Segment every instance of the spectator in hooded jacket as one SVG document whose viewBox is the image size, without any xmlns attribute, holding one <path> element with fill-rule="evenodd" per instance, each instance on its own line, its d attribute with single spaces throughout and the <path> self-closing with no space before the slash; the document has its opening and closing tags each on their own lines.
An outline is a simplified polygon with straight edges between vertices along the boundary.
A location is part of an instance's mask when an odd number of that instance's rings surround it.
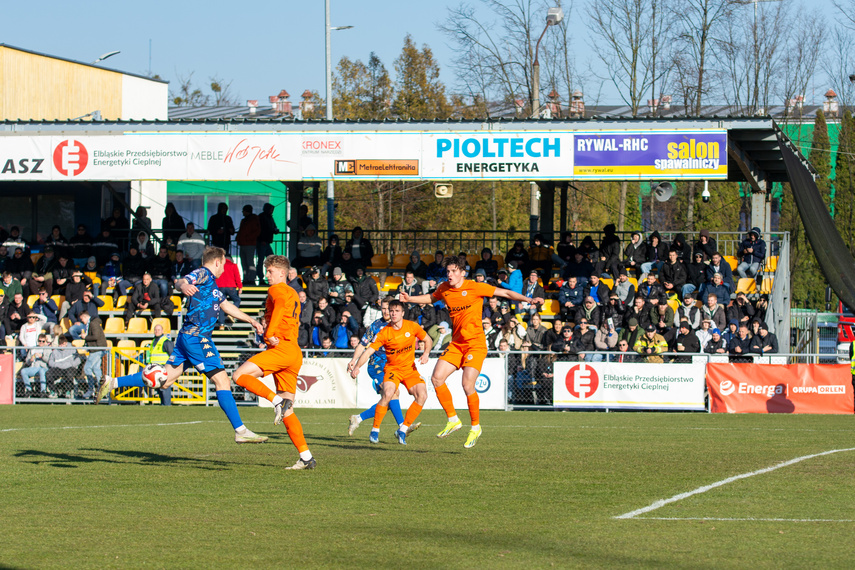
<svg viewBox="0 0 855 570">
<path fill-rule="evenodd" d="M 686 264 L 690 262 L 692 254 L 692 249 L 687 242 L 683 233 L 677 233 L 671 245 L 670 249 L 678 252 L 678 260 L 683 263 Z"/>
<path fill-rule="evenodd" d="M 740 262 L 737 268 L 737 272 L 741 278 L 755 277 L 762 269 L 766 254 L 766 243 L 761 237 L 761 230 L 757 227 L 753 227 L 748 234 L 747 238 L 741 242 L 738 252 Z"/>
<path fill-rule="evenodd" d="M 619 273 L 620 267 L 621 245 L 620 238 L 615 234 L 616 226 L 613 224 L 608 224 L 603 228 L 604 236 L 599 248 L 597 259 L 595 266 L 595 274 L 600 275 L 608 272 L 616 279 Z"/>
<path fill-rule="evenodd" d="M 634 272 L 636 279 L 640 277 L 642 264 L 646 262 L 646 243 L 642 238 L 642 234 L 635 230 L 631 235 L 631 240 L 624 250 L 623 263 L 627 269 Z"/>
<path fill-rule="evenodd" d="M 177 244 L 181 236 L 186 231 L 186 226 L 184 220 L 177 212 L 176 208 L 172 202 L 168 202 L 165 207 L 161 227 L 164 241 L 173 245 Z"/>
<path fill-rule="evenodd" d="M 225 202 L 220 202 L 217 207 L 217 213 L 213 215 L 209 218 L 207 230 L 211 245 L 217 247 L 223 248 L 226 252 L 230 252 L 231 238 L 235 233 L 235 228 L 232 219 L 228 214 L 229 207 Z M 186 254 L 187 250 L 185 245 L 184 249 Z"/>
<path fill-rule="evenodd" d="M 518 262 L 514 261 L 507 264 L 509 271 L 504 270 L 500 270 L 498 276 L 498 283 L 500 287 L 522 294 L 523 286 L 523 281 L 522 272 L 519 267 Z"/>
<path fill-rule="evenodd" d="M 648 274 L 654 271 L 659 272 L 667 259 L 667 254 L 668 248 L 662 241 L 658 231 L 654 231 L 649 237 L 646 249 L 646 261 L 642 266 L 642 273 Z"/>
<path fill-rule="evenodd" d="M 721 337 L 721 332 L 717 327 L 711 330 L 711 338 L 703 349 L 703 352 L 709 354 L 716 355 L 727 354 L 727 342 Z"/>
<path fill-rule="evenodd" d="M 702 229 L 699 233 L 699 239 L 694 243 L 693 254 L 700 253 L 703 255 L 703 261 L 710 261 L 713 255 L 717 250 L 717 243 L 715 239 L 711 237 L 708 229 Z"/>
<path fill-rule="evenodd" d="M 576 248 L 573 242 L 573 236 L 571 232 L 561 232 L 560 241 L 556 247 L 556 254 L 566 263 L 573 261 Z"/>
<path fill-rule="evenodd" d="M 372 259 L 374 252 L 371 242 L 364 235 L 362 228 L 358 226 L 352 230 L 351 238 L 345 245 L 343 252 L 347 252 L 355 262 L 365 267 L 369 267 Z"/>
<path fill-rule="evenodd" d="M 339 241 L 337 234 L 333 234 L 329 237 L 327 246 L 323 251 L 321 255 L 321 260 L 322 264 L 321 269 L 321 274 L 327 276 L 332 267 L 341 266 L 342 260 L 342 255 L 343 251 Z"/>
<path fill-rule="evenodd" d="M 497 261 L 493 257 L 491 249 L 485 247 L 481 251 L 479 260 L 474 267 L 475 271 L 483 269 L 487 278 L 497 279 L 499 267 Z"/>
<path fill-rule="evenodd" d="M 686 264 L 687 276 L 687 280 L 682 289 L 682 296 L 692 293 L 699 292 L 699 290 L 706 281 L 706 265 L 703 260 L 703 253 L 694 252 L 690 263 Z"/>
<path fill-rule="evenodd" d="M 524 268 L 528 265 L 529 261 L 528 252 L 524 249 L 524 244 L 522 240 L 516 240 L 512 248 L 506 253 L 504 258 L 506 265 L 509 265 L 512 261 L 517 263 L 516 267 L 522 270 Z"/>
<path fill-rule="evenodd" d="M 414 250 L 411 254 L 409 262 L 405 268 L 405 272 L 412 272 L 415 277 L 421 280 L 427 279 L 427 265 L 422 261 L 418 251 Z"/>
</svg>

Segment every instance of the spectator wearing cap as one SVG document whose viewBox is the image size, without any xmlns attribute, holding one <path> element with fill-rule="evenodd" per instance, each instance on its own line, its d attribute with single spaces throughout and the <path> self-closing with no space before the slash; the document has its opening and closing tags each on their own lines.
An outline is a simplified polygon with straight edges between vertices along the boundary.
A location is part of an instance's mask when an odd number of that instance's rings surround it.
<svg viewBox="0 0 855 570">
<path fill-rule="evenodd" d="M 65 298 L 60 308 L 59 317 L 60 320 L 65 317 L 73 304 L 82 300 L 86 291 L 91 289 L 92 282 L 80 270 L 76 270 L 72 273 L 71 280 L 67 285 L 65 289 Z"/>
<path fill-rule="evenodd" d="M 235 305 L 235 307 L 239 307 L 241 302 L 240 295 L 243 287 L 238 268 L 230 255 L 227 251 L 225 258 L 224 270 L 222 274 L 216 281 L 217 286 L 222 292 L 226 299 Z M 224 311 L 219 311 L 218 324 L 221 330 L 225 327 L 226 315 Z"/>
<path fill-rule="evenodd" d="M 339 314 L 346 313 L 351 315 L 357 326 L 357 330 L 359 328 L 359 324 L 362 320 L 362 311 L 356 301 L 354 291 L 345 291 L 345 302 Z"/>
<path fill-rule="evenodd" d="M 328 275 L 331 268 L 337 266 L 341 266 L 342 260 L 342 255 L 343 251 L 337 234 L 332 234 L 328 239 L 328 244 L 321 254 L 321 260 L 322 264 L 321 268 L 321 272 L 324 276 Z"/>
<path fill-rule="evenodd" d="M 252 205 L 246 203 L 242 210 L 243 217 L 236 235 L 235 240 L 238 247 L 240 261 L 243 274 L 243 285 L 254 286 L 256 283 L 256 246 L 261 230 L 259 218 L 253 211 Z M 319 242 L 318 255 L 320 254 L 320 244 Z"/>
<path fill-rule="evenodd" d="M 505 261 L 507 266 L 512 262 L 516 262 L 516 268 L 523 269 L 529 263 L 529 257 L 527 252 L 525 249 L 523 240 L 516 240 L 513 246 L 505 255 Z"/>
<path fill-rule="evenodd" d="M 104 266 L 110 259 L 113 254 L 118 254 L 120 251 L 117 241 L 112 235 L 110 228 L 104 228 L 97 237 L 93 240 L 92 247 L 92 253 L 96 258 L 98 266 Z"/>
<path fill-rule="evenodd" d="M 749 352 L 753 354 L 758 354 L 762 355 L 775 354 L 779 352 L 778 340 L 776 334 L 769 332 L 767 323 L 760 321 L 758 333 L 752 337 L 749 347 Z"/>
<path fill-rule="evenodd" d="M 73 303 L 70 308 L 67 315 L 73 324 L 69 329 L 69 333 L 73 339 L 78 339 L 82 338 L 85 332 L 85 327 L 81 316 L 84 312 L 92 318 L 99 318 L 99 308 L 104 307 L 104 301 L 95 296 L 92 291 L 85 290 L 81 299 Z"/>
<path fill-rule="evenodd" d="M 29 295 L 37 295 L 40 289 L 45 288 L 49 296 L 52 292 L 53 288 L 53 271 L 58 262 L 52 247 L 46 247 L 42 256 L 36 263 L 31 276 L 28 280 Z"/>
<path fill-rule="evenodd" d="M 682 289 L 682 295 L 698 292 L 706 280 L 706 263 L 704 263 L 703 253 L 699 252 L 695 252 L 692 256 L 692 260 L 686 264 L 687 276 L 687 280 Z"/>
<path fill-rule="evenodd" d="M 328 295 L 333 306 L 338 311 L 345 303 L 345 293 L 348 291 L 353 292 L 353 289 L 350 283 L 345 277 L 341 268 L 337 267 L 333 269 L 333 276 L 329 286 L 329 291 Z"/>
<path fill-rule="evenodd" d="M 675 352 L 694 353 L 701 353 L 702 349 L 701 344 L 698 338 L 692 330 L 688 321 L 685 320 L 680 322 L 679 327 L 679 333 L 676 338 L 675 345 Z"/>
<path fill-rule="evenodd" d="M 713 275 L 712 279 L 704 288 L 702 296 L 702 301 L 706 304 L 707 297 L 711 295 L 723 304 L 727 304 L 730 299 L 730 292 L 723 282 L 723 276 L 718 273 Z"/>
<path fill-rule="evenodd" d="M 711 337 L 702 351 L 707 354 L 727 354 L 727 342 L 722 338 L 721 331 L 717 328 L 711 329 Z"/>
<path fill-rule="evenodd" d="M 674 326 L 674 311 L 664 299 L 660 299 L 660 302 L 654 305 L 654 308 L 651 312 L 651 320 L 656 327 L 658 333 L 662 335 L 669 342 L 673 340 L 676 333 Z"/>
<path fill-rule="evenodd" d="M 433 347 L 443 350 L 447 347 L 451 340 L 451 329 L 447 321 L 441 321 L 437 324 L 432 326 L 427 332 L 433 342 Z"/>
<path fill-rule="evenodd" d="M 314 306 L 317 306 L 319 299 L 328 297 L 330 288 L 328 280 L 321 276 L 321 269 L 316 266 L 310 269 L 306 282 L 307 288 L 306 287 L 307 296 Z M 342 271 L 338 268 L 340 273 Z"/>
<path fill-rule="evenodd" d="M 195 232 L 195 224 L 192 222 L 187 222 L 185 233 L 178 238 L 177 249 L 182 250 L 186 259 L 190 262 L 192 269 L 196 269 L 200 267 L 203 253 L 206 247 L 206 244 L 203 236 Z"/>
<path fill-rule="evenodd" d="M 766 252 L 766 244 L 761 235 L 761 231 L 759 227 L 753 227 L 748 233 L 747 237 L 740 244 L 737 255 L 740 260 L 740 262 L 737 268 L 737 272 L 741 278 L 755 277 L 760 271 L 765 260 Z"/>
<path fill-rule="evenodd" d="M 693 293 L 687 293 L 683 298 L 683 302 L 678 308 L 675 314 L 675 325 L 679 325 L 680 321 L 687 320 L 692 330 L 697 330 L 700 326 L 702 318 L 702 311 L 696 305 Z"/>
<path fill-rule="evenodd" d="M 609 319 L 611 319 L 615 327 L 618 328 L 622 327 L 624 322 L 627 309 L 621 302 L 617 294 L 613 291 L 609 295 L 608 303 L 601 308 L 602 317 L 604 322 Z"/>
<path fill-rule="evenodd" d="M 639 325 L 639 321 L 635 318 L 628 318 L 626 325 L 621 331 L 618 339 L 627 341 L 631 350 L 633 350 L 639 336 L 643 334 L 643 330 Z"/>
<path fill-rule="evenodd" d="M 656 326 L 650 323 L 645 329 L 644 334 L 639 336 L 633 349 L 640 355 L 646 358 L 647 363 L 664 363 L 663 357 L 659 355 L 668 350 L 668 345 L 664 337 L 656 332 Z"/>
<path fill-rule="evenodd" d="M 511 261 L 506 264 L 509 271 L 504 272 L 504 279 L 503 276 L 503 270 L 499 270 L 499 277 L 498 282 L 500 287 L 522 294 L 523 286 L 523 279 L 522 272 L 519 268 L 519 262 L 515 261 Z"/>
<path fill-rule="evenodd" d="M 728 323 L 727 329 L 722 329 L 722 337 L 727 345 L 730 341 L 730 340 L 737 335 L 739 326 L 739 322 L 735 319 L 731 319 Z"/>
<path fill-rule="evenodd" d="M 84 276 L 84 280 L 88 279 L 91 284 L 90 287 L 96 296 L 99 295 L 102 276 L 97 264 L 97 260 L 95 256 L 91 256 L 86 259 L 84 264 L 80 268 Z"/>
<path fill-rule="evenodd" d="M 21 326 L 18 335 L 18 340 L 22 347 L 33 347 L 37 346 L 37 341 L 39 336 L 49 325 L 47 320 L 43 315 L 30 309 L 26 316 L 26 323 Z"/>
<path fill-rule="evenodd" d="M 539 283 L 539 275 L 537 269 L 531 269 L 527 280 L 523 285 L 523 295 L 532 298 L 545 298 L 545 293 L 544 289 Z M 518 302 L 518 308 L 528 315 L 527 320 L 541 309 L 542 304 L 522 302 Z"/>
<path fill-rule="evenodd" d="M 615 292 L 620 300 L 621 304 L 625 307 L 631 306 L 636 294 L 636 287 L 629 279 L 625 269 L 621 269 L 613 287 L 613 292 Z"/>
<path fill-rule="evenodd" d="M 93 255 L 93 241 L 87 230 L 86 225 L 79 224 L 76 229 L 76 234 L 69 239 L 70 253 L 72 260 L 76 266 L 81 267 L 85 265 L 89 257 Z"/>
<path fill-rule="evenodd" d="M 592 297 L 597 305 L 602 306 L 608 302 L 610 291 L 609 287 L 602 281 L 599 274 L 595 272 L 590 275 L 588 283 L 584 289 L 584 297 Z"/>
<path fill-rule="evenodd" d="M 586 296 L 582 305 L 576 308 L 576 310 L 573 321 L 578 324 L 583 320 L 595 327 L 599 327 L 603 321 L 601 308 L 599 307 L 591 296 Z"/>
</svg>

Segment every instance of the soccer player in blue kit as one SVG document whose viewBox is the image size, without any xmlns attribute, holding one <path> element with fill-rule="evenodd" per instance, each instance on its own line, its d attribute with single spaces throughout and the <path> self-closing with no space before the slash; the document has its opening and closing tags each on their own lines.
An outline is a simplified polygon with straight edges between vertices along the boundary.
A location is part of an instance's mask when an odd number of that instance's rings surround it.
<svg viewBox="0 0 855 570">
<path fill-rule="evenodd" d="M 366 331 L 355 350 L 352 359 L 347 366 L 348 373 L 350 372 L 366 348 L 373 342 L 380 331 L 390 323 L 389 298 L 384 298 L 381 302 L 382 317 L 371 324 Z M 384 349 L 380 348 L 371 355 L 367 369 L 372 380 L 375 391 L 382 396 L 382 385 L 384 381 L 384 373 L 386 362 L 386 354 Z M 374 418 L 377 404 L 359 414 L 350 416 L 348 430 L 348 434 L 352 435 L 363 420 Z M 403 425 L 404 419 L 397 393 L 390 402 L 388 407 L 399 426 Z M 421 423 L 419 422 L 410 426 L 407 433 L 411 433 L 420 427 Z M 370 438 L 372 443 L 378 443 L 379 439 L 375 440 Z"/>
<path fill-rule="evenodd" d="M 193 366 L 215 383 L 219 405 L 234 428 L 236 443 L 263 443 L 269 438 L 252 433 L 242 422 L 231 390 L 231 381 L 223 366 L 222 360 L 210 337 L 221 310 L 234 318 L 248 323 L 261 335 L 264 331 L 263 326 L 227 300 L 216 284 L 216 280 L 223 272 L 225 261 L 225 251 L 216 247 L 207 247 L 202 256 L 202 266 L 178 281 L 176 285 L 188 299 L 182 326 L 173 351 L 165 367 L 167 376 L 162 388 L 168 388 L 181 376 L 186 365 Z M 141 372 L 117 378 L 106 376 L 96 396 L 96 404 L 113 390 L 122 387 L 147 387 Z"/>
</svg>

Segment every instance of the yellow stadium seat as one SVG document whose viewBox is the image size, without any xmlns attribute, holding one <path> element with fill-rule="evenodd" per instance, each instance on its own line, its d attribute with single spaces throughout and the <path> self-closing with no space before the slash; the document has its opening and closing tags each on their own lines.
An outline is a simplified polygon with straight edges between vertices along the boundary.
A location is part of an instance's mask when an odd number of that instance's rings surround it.
<svg viewBox="0 0 855 570">
<path fill-rule="evenodd" d="M 389 262 L 387 254 L 377 254 L 372 256 L 369 268 L 369 270 L 374 270 L 385 269 L 389 266 Z"/>
<path fill-rule="evenodd" d="M 104 302 L 104 306 L 99 309 L 101 311 L 113 311 L 113 301 L 112 296 L 108 295 L 99 295 L 97 298 Z"/>
<path fill-rule="evenodd" d="M 676 313 L 678 309 L 680 304 L 678 300 L 674 299 L 669 299 L 667 302 L 668 306 Z"/>
<path fill-rule="evenodd" d="M 117 304 L 115 306 L 115 310 L 120 310 L 125 308 L 128 298 L 128 296 L 120 296 L 119 295 Z"/>
<path fill-rule="evenodd" d="M 736 257 L 732 256 L 724 256 L 723 258 L 730 266 L 733 272 L 734 271 L 735 271 L 738 265 L 738 261 Z"/>
<path fill-rule="evenodd" d="M 122 334 L 125 332 L 124 319 L 117 317 L 109 317 L 105 324 L 104 330 L 105 334 Z"/>
<path fill-rule="evenodd" d="M 474 271 L 474 268 L 477 263 L 481 258 L 481 256 L 477 254 L 468 254 L 466 255 L 467 263 Z"/>
<path fill-rule="evenodd" d="M 170 298 L 175 308 L 175 310 L 180 312 L 182 308 L 182 300 L 180 296 L 176 295 L 172 295 Z"/>
<path fill-rule="evenodd" d="M 60 322 L 61 328 L 62 326 L 63 333 L 67 333 L 69 329 L 73 323 L 71 321 L 68 317 L 64 317 Z"/>
<path fill-rule="evenodd" d="M 614 280 L 609 278 L 601 278 L 601 282 L 603 282 L 610 290 L 613 289 L 614 284 Z"/>
<path fill-rule="evenodd" d="M 169 318 L 164 317 L 160 317 L 152 320 L 151 326 L 151 330 L 148 332 L 154 333 L 154 327 L 159 324 L 163 327 L 164 333 L 167 334 L 171 332 L 171 323 Z"/>
<path fill-rule="evenodd" d="M 766 261 L 764 269 L 765 272 L 769 272 L 773 273 L 776 271 L 779 258 L 779 256 L 770 256 Z"/>
<path fill-rule="evenodd" d="M 560 305 L 557 299 L 547 299 L 541 308 L 540 312 L 542 315 L 551 316 L 557 315 L 560 311 Z"/>
<path fill-rule="evenodd" d="M 62 304 L 64 303 L 65 297 L 60 295 L 53 295 L 49 298 L 55 302 L 58 308 L 61 308 Z"/>
<path fill-rule="evenodd" d="M 628 277 L 628 281 L 632 283 L 636 291 L 637 291 L 638 287 L 638 283 L 637 278 L 633 277 Z"/>
<path fill-rule="evenodd" d="M 30 257 L 33 264 L 35 265 L 38 261 L 43 255 L 43 253 L 31 253 Z"/>
<path fill-rule="evenodd" d="M 381 285 L 379 276 L 375 275 L 371 275 L 370 277 L 374 280 L 376 285 L 377 285 L 379 291 Z"/>
<path fill-rule="evenodd" d="M 542 326 L 547 329 L 552 329 L 553 327 L 553 325 L 551 321 L 547 321 L 545 320 L 541 322 L 541 326 Z"/>
<path fill-rule="evenodd" d="M 391 276 L 387 276 L 380 290 L 383 292 L 387 292 L 392 291 L 402 284 L 402 278 L 399 276 L 389 275 Z"/>
<path fill-rule="evenodd" d="M 774 284 L 774 278 L 766 277 L 762 281 L 760 292 L 762 294 L 771 294 L 772 289 Z"/>
<path fill-rule="evenodd" d="M 96 276 L 90 278 L 93 284 L 101 285 L 102 283 L 102 281 L 100 277 Z"/>
<path fill-rule="evenodd" d="M 27 305 L 32 309 L 35 303 L 38 299 L 38 295 L 31 295 L 27 297 Z"/>
<path fill-rule="evenodd" d="M 405 269 L 410 262 L 410 256 L 406 254 L 396 254 L 390 267 L 393 269 L 401 270 Z"/>
<path fill-rule="evenodd" d="M 83 339 L 75 339 L 71 341 L 72 346 L 79 348 L 81 348 L 85 346 L 85 340 Z"/>
<path fill-rule="evenodd" d="M 500 254 L 493 254 L 493 259 L 497 262 L 498 266 L 500 269 L 504 267 L 505 267 L 505 263 L 504 256 Z"/>
<path fill-rule="evenodd" d="M 148 324 L 146 319 L 142 317 L 135 317 L 131 318 L 128 324 L 126 332 L 129 334 L 144 334 L 148 333 Z"/>
<path fill-rule="evenodd" d="M 748 294 L 756 292 L 756 282 L 754 278 L 739 278 L 736 291 L 738 295 L 738 293 L 744 293 Z"/>
</svg>

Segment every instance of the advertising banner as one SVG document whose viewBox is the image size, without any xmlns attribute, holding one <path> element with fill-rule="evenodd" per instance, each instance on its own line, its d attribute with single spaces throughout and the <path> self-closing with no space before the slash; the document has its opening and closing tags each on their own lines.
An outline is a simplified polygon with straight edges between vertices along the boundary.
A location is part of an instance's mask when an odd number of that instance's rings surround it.
<svg viewBox="0 0 855 570">
<path fill-rule="evenodd" d="M 846 364 L 834 365 L 799 364 L 779 365 L 715 363 L 707 365 L 707 383 L 709 392 L 711 412 L 720 413 L 798 413 L 853 414 L 853 391 L 850 366 Z"/>
<path fill-rule="evenodd" d="M 480 409 L 502 410 L 506 409 L 507 391 L 507 383 L 505 373 L 505 362 L 503 358 L 486 358 L 481 373 L 476 383 L 476 391 L 479 395 Z M 358 379 L 358 388 L 357 407 L 366 409 L 377 403 L 379 397 L 373 387 L 373 383 L 364 366 L 360 371 Z M 442 409 L 430 379 L 437 360 L 431 358 L 426 365 L 422 366 L 417 363 L 417 367 L 427 386 L 428 396 L 424 409 Z M 467 400 L 461 384 L 462 372 L 458 370 L 451 375 L 446 383 L 450 390 L 456 407 L 465 413 Z M 406 388 L 402 387 L 399 391 L 401 404 L 404 409 L 412 403 L 413 399 L 407 392 Z"/>
<path fill-rule="evenodd" d="M 576 178 L 609 179 L 645 178 L 657 181 L 682 178 L 701 179 L 727 179 L 727 131 L 709 132 L 660 132 L 642 131 L 638 132 L 612 133 L 596 132 L 575 134 L 575 159 L 573 173 Z"/>
<path fill-rule="evenodd" d="M 14 391 L 15 381 L 14 360 L 12 354 L 2 354 L 0 357 L 0 405 L 5 404 L 14 404 Z"/>
<path fill-rule="evenodd" d="M 297 388 L 295 408 L 355 408 L 357 399 L 357 386 L 356 381 L 352 379 L 346 369 L 349 358 L 304 358 L 297 381 Z M 275 391 L 275 385 L 272 376 L 268 375 L 261 379 L 270 389 Z M 259 407 L 272 407 L 271 403 L 263 398 L 259 398 Z"/>
<path fill-rule="evenodd" d="M 704 364 L 596 363 L 572 362 L 555 362 L 554 367 L 553 398 L 554 406 L 568 408 L 693 410 L 704 411 Z"/>
<path fill-rule="evenodd" d="M 333 131 L 220 133 L 170 132 L 129 132 L 122 134 L 67 136 L 41 135 L 0 135 L 0 180 L 221 180 L 226 181 L 415 179 L 438 180 L 473 179 L 521 180 L 616 179 L 647 179 L 655 181 L 684 178 L 701 179 L 727 178 L 727 131 L 647 131 L 593 132 L 525 131 L 450 131 L 398 132 L 337 132 Z"/>
</svg>

